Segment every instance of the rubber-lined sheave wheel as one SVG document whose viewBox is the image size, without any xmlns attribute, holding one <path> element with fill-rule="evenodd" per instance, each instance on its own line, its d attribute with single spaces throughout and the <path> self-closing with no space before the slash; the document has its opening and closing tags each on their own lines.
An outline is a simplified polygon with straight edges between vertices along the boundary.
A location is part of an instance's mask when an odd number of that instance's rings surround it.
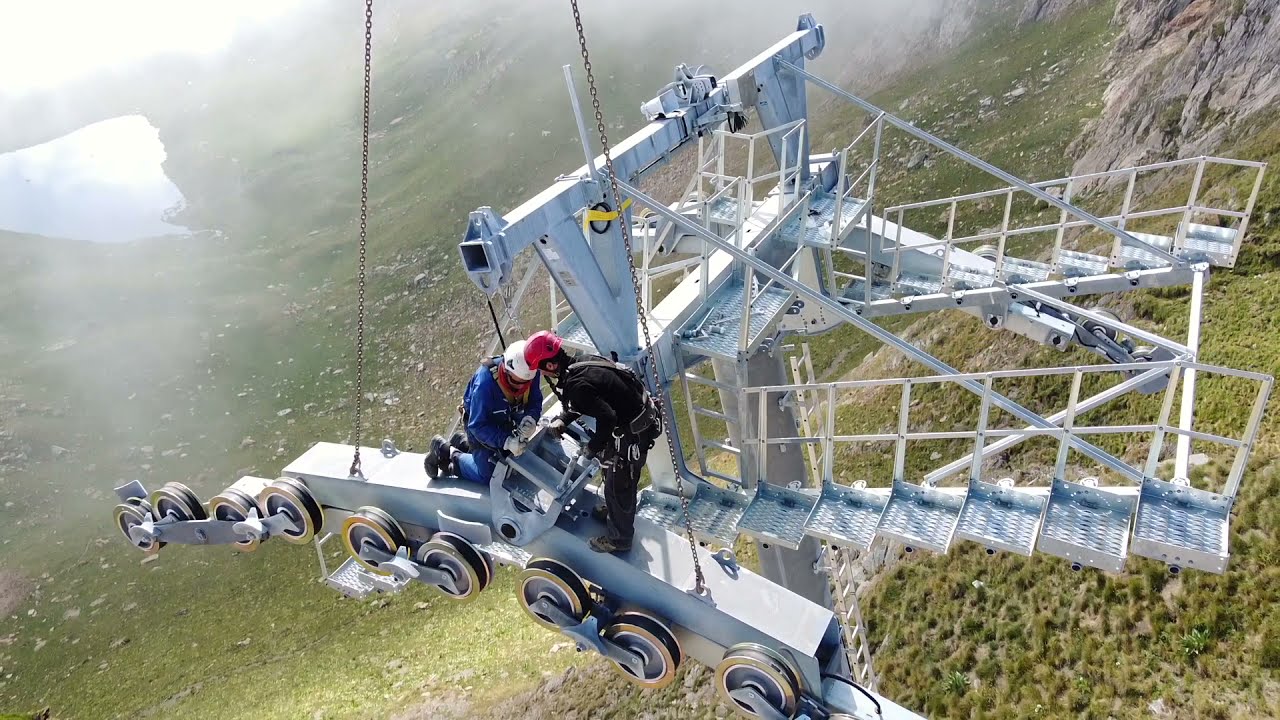
<svg viewBox="0 0 1280 720">
<path fill-rule="evenodd" d="M 290 478 L 279 478 L 261 491 L 258 500 L 264 516 L 268 517 L 283 512 L 297 525 L 298 529 L 282 533 L 282 538 L 287 542 L 295 544 L 304 544 L 311 541 L 315 535 L 323 530 L 323 513 L 320 506 L 304 483 Z"/>
<path fill-rule="evenodd" d="M 443 587 L 437 587 L 445 596 L 455 601 L 464 602 L 475 598 L 492 581 L 493 571 L 486 557 L 469 542 L 457 535 L 446 532 L 438 532 L 426 543 L 420 546 L 416 555 L 417 562 L 428 567 L 446 572 L 453 580 L 457 592 L 451 591 Z"/>
<path fill-rule="evenodd" d="M 1091 321 L 1085 320 L 1084 325 L 1088 331 L 1105 337 L 1113 342 L 1117 341 L 1118 334 L 1116 330 Z M 1112 311 L 1102 308 L 1095 308 L 1093 312 L 1106 318 L 1120 323 L 1120 318 Z"/>
<path fill-rule="evenodd" d="M 576 622 L 581 622 L 586 616 L 590 608 L 590 597 L 585 585 L 576 573 L 558 561 L 542 558 L 530 561 L 521 576 L 517 594 L 521 605 L 535 622 L 549 629 L 558 631 L 561 627 L 551 618 L 540 614 L 533 606 L 540 599 L 545 598 Z"/>
<path fill-rule="evenodd" d="M 616 662 L 612 663 L 615 669 L 631 682 L 646 688 L 657 689 L 664 687 L 674 680 L 683 656 L 679 643 L 669 628 L 658 619 L 640 612 L 625 612 L 617 615 L 603 631 L 603 637 L 636 653 L 643 659 L 643 675 L 637 676 L 628 668 Z"/>
<path fill-rule="evenodd" d="M 346 549 L 359 565 L 372 572 L 386 576 L 392 573 L 380 569 L 379 565 L 360 557 L 359 550 L 366 543 L 393 556 L 400 547 L 407 545 L 405 533 L 397 521 L 390 515 L 378 508 L 369 506 L 359 508 L 343 522 L 342 535 Z"/>
<path fill-rule="evenodd" d="M 159 551 L 166 543 L 155 539 L 144 540 L 140 542 L 134 540 L 128 533 L 131 528 L 144 522 L 149 514 L 154 518 L 152 507 L 147 500 L 140 498 L 130 498 L 123 503 L 116 505 L 113 511 L 113 518 L 115 526 L 124 536 L 127 542 L 147 554 L 153 554 Z"/>
<path fill-rule="evenodd" d="M 789 719 L 795 716 L 801 691 L 798 672 L 778 653 L 764 646 L 752 643 L 743 643 L 729 648 L 716 669 L 716 688 L 724 702 L 743 718 L 758 718 L 758 714 L 749 707 L 731 696 L 731 692 L 741 689 L 752 690 L 772 707 Z"/>
<path fill-rule="evenodd" d="M 239 522 L 246 520 L 252 510 L 257 510 L 260 519 L 263 515 L 256 499 L 239 489 L 229 487 L 209 501 L 209 513 L 213 519 L 222 521 Z M 255 551 L 261 542 L 256 537 L 240 541 L 234 544 L 240 551 L 249 552 Z"/>
<path fill-rule="evenodd" d="M 180 521 L 203 520 L 208 518 L 206 510 L 195 493 L 183 484 L 176 482 L 169 482 L 153 492 L 150 498 L 151 505 L 158 520 L 171 515 Z"/>
</svg>

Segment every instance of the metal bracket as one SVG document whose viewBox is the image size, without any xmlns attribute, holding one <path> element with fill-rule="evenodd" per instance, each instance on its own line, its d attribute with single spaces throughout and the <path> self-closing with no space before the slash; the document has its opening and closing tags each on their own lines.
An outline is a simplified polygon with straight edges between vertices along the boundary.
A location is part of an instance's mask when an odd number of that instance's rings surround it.
<svg viewBox="0 0 1280 720">
<path fill-rule="evenodd" d="M 284 513 L 277 513 L 265 519 L 259 517 L 256 508 L 251 508 L 248 517 L 244 520 L 235 523 L 232 528 L 234 532 L 243 535 L 245 539 L 256 539 L 260 541 L 289 532 L 297 532 L 301 529 L 295 521 Z"/>
<path fill-rule="evenodd" d="M 562 609 L 544 597 L 534 602 L 530 607 L 539 614 L 552 620 L 560 629 L 562 633 L 574 640 L 579 651 L 590 649 L 630 670 L 635 677 L 643 677 L 643 659 L 636 653 L 618 644 L 603 638 L 599 625 L 599 621 L 593 614 L 580 622 L 566 614 Z"/>
<path fill-rule="evenodd" d="M 367 541 L 360 544 L 359 555 L 360 559 L 375 564 L 381 569 L 389 570 L 396 579 L 402 581 L 415 580 L 431 586 L 442 588 L 454 596 L 459 592 L 452 576 L 443 570 L 427 567 L 409 558 L 407 548 L 401 546 L 394 555 L 372 545 Z"/>
<path fill-rule="evenodd" d="M 145 500 L 148 496 L 144 486 L 138 480 L 133 480 L 113 490 L 123 503 L 135 498 Z"/>
<path fill-rule="evenodd" d="M 396 447 L 394 441 L 390 439 L 383 439 L 381 447 L 381 454 L 387 458 L 392 458 L 401 453 Z"/>
<path fill-rule="evenodd" d="M 755 689 L 751 687 L 745 687 L 730 691 L 729 695 L 737 702 L 749 708 L 755 716 L 764 720 L 789 720 L 788 716 L 784 714 L 768 702 L 766 698 Z"/>
</svg>

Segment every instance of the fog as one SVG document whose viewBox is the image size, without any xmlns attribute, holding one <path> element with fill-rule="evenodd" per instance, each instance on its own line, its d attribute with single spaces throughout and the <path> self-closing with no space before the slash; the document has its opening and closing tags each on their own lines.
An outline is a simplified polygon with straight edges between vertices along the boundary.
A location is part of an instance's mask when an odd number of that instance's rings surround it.
<svg viewBox="0 0 1280 720">
<path fill-rule="evenodd" d="M 90 75 L 56 72 L 0 106 L 0 152 L 30 148 L 112 117 L 134 116 L 159 129 L 164 174 L 187 201 L 172 222 L 203 234 L 204 240 L 180 243 L 142 239 L 159 231 L 100 214 L 95 232 L 124 243 L 92 249 L 56 218 L 30 218 L 41 210 L 12 189 L 21 180 L 0 173 L 0 191 L 32 220 L 12 227 L 41 237 L 0 235 L 0 267 L 16 280 L 0 285 L 0 427 L 0 464 L 12 487 L 55 486 L 75 493 L 23 495 L 22 501 L 54 506 L 64 520 L 81 508 L 106 521 L 109 485 L 138 477 L 153 484 L 179 478 L 215 491 L 246 469 L 269 473 L 302 450 L 303 432 L 277 415 L 288 406 L 315 405 L 303 422 L 314 440 L 345 437 L 348 374 L 339 378 L 331 369 L 349 367 L 357 164 L 363 6 L 333 0 L 301 5 L 261 22 L 240 23 L 225 40 L 190 51 L 171 41 L 156 41 L 151 55 L 103 55 Z M 403 0 L 375 4 L 371 264 L 404 269 L 379 276 L 379 296 L 400 292 L 406 279 L 425 267 L 469 298 L 452 249 L 468 210 L 482 203 L 509 208 L 581 162 L 581 152 L 559 66 L 571 63 L 584 102 L 587 94 L 568 4 L 506 0 L 425 3 Z M 872 90 L 889 73 L 961 38 L 977 3 L 753 0 L 709 5 L 660 0 L 646 3 L 584 2 L 583 16 L 604 112 L 616 141 L 644 123 L 637 107 L 667 82 L 676 63 L 705 64 L 722 75 L 794 29 L 799 14 L 811 11 L 826 29 L 827 46 L 815 71 L 857 90 Z M 406 301 L 373 318 L 375 339 L 412 327 L 417 334 L 433 332 L 421 316 L 427 309 Z M 401 369 L 421 359 L 374 353 L 383 388 L 413 382 Z M 415 406 L 374 416 L 371 422 L 411 432 Z M 441 371 L 473 362 L 469 348 L 441 361 Z M 126 215 L 138 209 L 121 194 L 106 203 Z M 65 30 L 46 23 L 25 32 L 51 38 Z M 88 190 L 73 183 L 64 194 L 87 202 Z M 453 407 L 452 396 L 425 399 L 429 406 Z M 456 319 L 461 328 L 484 328 L 470 316 Z M 71 451 L 55 458 L 54 445 Z"/>
</svg>

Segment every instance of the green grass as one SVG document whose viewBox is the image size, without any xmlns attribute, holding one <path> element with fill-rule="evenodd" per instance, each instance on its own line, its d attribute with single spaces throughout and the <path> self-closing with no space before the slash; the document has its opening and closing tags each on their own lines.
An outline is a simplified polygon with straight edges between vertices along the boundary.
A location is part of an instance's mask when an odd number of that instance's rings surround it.
<svg viewBox="0 0 1280 720">
<path fill-rule="evenodd" d="M 564 712 L 609 698 L 608 717 L 631 717 L 680 701 L 680 682 L 657 694 L 626 688 L 598 660 L 551 648 L 562 639 L 527 622 L 516 608 L 509 571 L 471 605 L 458 606 L 420 589 L 380 601 L 347 601 L 318 583 L 311 548 L 269 545 L 250 556 L 217 549 L 171 548 L 147 566 L 109 528 L 109 485 L 138 476 L 150 485 L 179 478 L 208 498 L 243 471 L 269 475 L 316 439 L 342 440 L 348 431 L 353 352 L 354 87 L 328 87 L 329 77 L 295 70 L 297 83 L 322 89 L 313 108 L 248 64 L 222 86 L 209 110 L 176 88 L 173 104 L 149 98 L 170 149 L 169 171 L 196 202 L 191 218 L 226 230 L 225 242 L 92 247 L 0 236 L 0 264 L 9 280 L 0 296 L 0 427 L 29 448 L 30 462 L 0 471 L 0 500 L 23 510 L 19 521 L 0 523 L 4 564 L 22 569 L 40 587 L 13 617 L 0 618 L 0 668 L 0 708 L 53 707 L 58 718 L 149 717 L 379 717 L 402 705 L 463 692 L 481 717 L 549 674 L 577 666 L 563 692 L 530 700 Z M 1221 577 L 1191 572 L 1173 581 L 1157 563 L 1133 560 L 1128 575 L 1072 574 L 1054 558 L 989 557 L 964 543 L 948 557 L 905 561 L 877 580 L 863 604 L 886 695 L 935 717 L 1145 716 L 1145 704 L 1158 696 L 1194 717 L 1276 716 L 1275 671 L 1280 665 L 1280 541 L 1279 425 L 1270 412 L 1233 526 L 1231 571 Z M 560 106 L 558 77 L 516 64 L 497 78 L 475 71 L 541 43 L 523 33 L 519 14 L 499 20 L 497 33 L 465 32 L 419 19 L 426 42 L 390 55 L 379 85 L 372 230 L 370 391 L 398 391 L 400 405 L 373 404 L 369 434 L 418 444 L 445 422 L 488 329 L 452 250 L 461 218 L 475 205 L 520 199 L 579 162 L 572 124 Z M 875 95 L 875 102 L 906 117 L 1007 169 L 1034 180 L 1067 173 L 1066 146 L 1099 106 L 1112 7 L 1101 2 L 1060 23 L 1016 33 L 1000 21 L 948 59 Z M 1247 251 L 1234 271 L 1215 273 L 1207 294 L 1204 361 L 1264 371 L 1280 366 L 1275 307 L 1280 306 L 1280 185 L 1273 174 L 1264 187 Z M 883 184 L 893 203 L 985 187 L 973 170 L 943 162 L 923 173 L 902 168 L 916 148 L 903 137 L 888 137 Z M 958 316 L 885 321 L 890 329 L 931 338 L 944 358 L 959 364 L 991 346 L 993 334 Z M 653 59 L 618 72 L 605 97 L 606 108 L 633 108 L 675 57 L 637 36 L 618 49 Z M 810 340 L 821 379 L 835 379 L 878 348 L 864 333 L 843 329 Z M 1185 330 L 1185 291 L 1126 295 L 1139 322 L 1175 337 Z M 1261 117 L 1220 152 L 1280 162 L 1280 122 Z M 860 125 L 853 116 L 823 104 L 814 122 L 815 148 L 843 144 Z M 1204 385 L 1198 424 L 1220 428 L 1239 418 L 1237 397 Z M 1002 361 L 1078 361 L 1001 334 Z M 927 422 L 955 422 L 973 409 L 951 395 L 924 395 Z M 871 477 L 884 458 L 850 451 L 841 454 L 841 479 Z M 1021 388 L 1020 401 L 1048 406 L 1062 399 L 1062 387 L 1045 383 Z M 467 71 L 450 75 L 440 61 L 451 44 L 475 56 Z M 405 294 L 404 280 L 425 269 L 443 280 L 429 290 Z M 853 406 L 841 409 L 841 422 L 870 428 L 878 418 Z M 216 133 L 224 154 L 196 152 L 194 142 Z M 486 120 L 454 107 L 499 102 Z M 976 207 L 963 222 L 989 224 L 995 207 Z M 1041 463 L 1047 450 L 1030 446 L 1010 460 Z M 995 113 L 979 118 L 978 100 L 996 97 Z M 1037 79 L 1057 62 L 1063 70 L 1043 89 Z M 1002 95 L 1021 83 L 1029 94 L 1007 103 Z M 47 457 L 54 443 L 73 450 L 67 459 Z M 939 218 L 921 216 L 921 229 L 938 231 Z M 679 717 L 714 717 L 707 704 Z M 910 469 L 926 469 L 927 447 Z M 45 352 L 70 337 L 74 347 Z"/>
</svg>

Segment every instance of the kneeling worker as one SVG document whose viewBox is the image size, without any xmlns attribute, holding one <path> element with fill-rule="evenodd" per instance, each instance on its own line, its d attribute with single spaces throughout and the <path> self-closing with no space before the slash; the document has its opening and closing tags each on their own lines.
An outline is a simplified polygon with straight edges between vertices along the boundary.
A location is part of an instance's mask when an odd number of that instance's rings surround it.
<svg viewBox="0 0 1280 720">
<path fill-rule="evenodd" d="M 591 539 L 590 547 L 597 552 L 622 552 L 630 549 L 633 538 L 639 480 L 648 452 L 662 431 L 662 414 L 642 381 L 630 368 L 599 356 L 583 355 L 572 357 L 563 349 L 561 338 L 549 331 L 539 331 L 530 337 L 525 348 L 526 364 L 547 374 L 550 386 L 561 400 L 563 413 L 547 427 L 558 437 L 568 424 L 585 415 L 595 419 L 595 433 L 585 449 L 586 455 L 599 457 L 605 472 L 605 502 L 607 535 Z"/>
<path fill-rule="evenodd" d="M 488 485 L 497 460 L 504 455 L 521 455 L 535 430 L 541 414 L 543 397 L 538 372 L 525 362 L 525 341 L 517 341 L 508 346 L 503 355 L 484 359 L 466 387 L 461 408 L 466 433 L 465 441 L 457 434 L 450 442 L 438 435 L 434 437 L 424 463 L 428 475 L 433 478 L 441 473 L 454 474 L 468 481 Z"/>
</svg>

